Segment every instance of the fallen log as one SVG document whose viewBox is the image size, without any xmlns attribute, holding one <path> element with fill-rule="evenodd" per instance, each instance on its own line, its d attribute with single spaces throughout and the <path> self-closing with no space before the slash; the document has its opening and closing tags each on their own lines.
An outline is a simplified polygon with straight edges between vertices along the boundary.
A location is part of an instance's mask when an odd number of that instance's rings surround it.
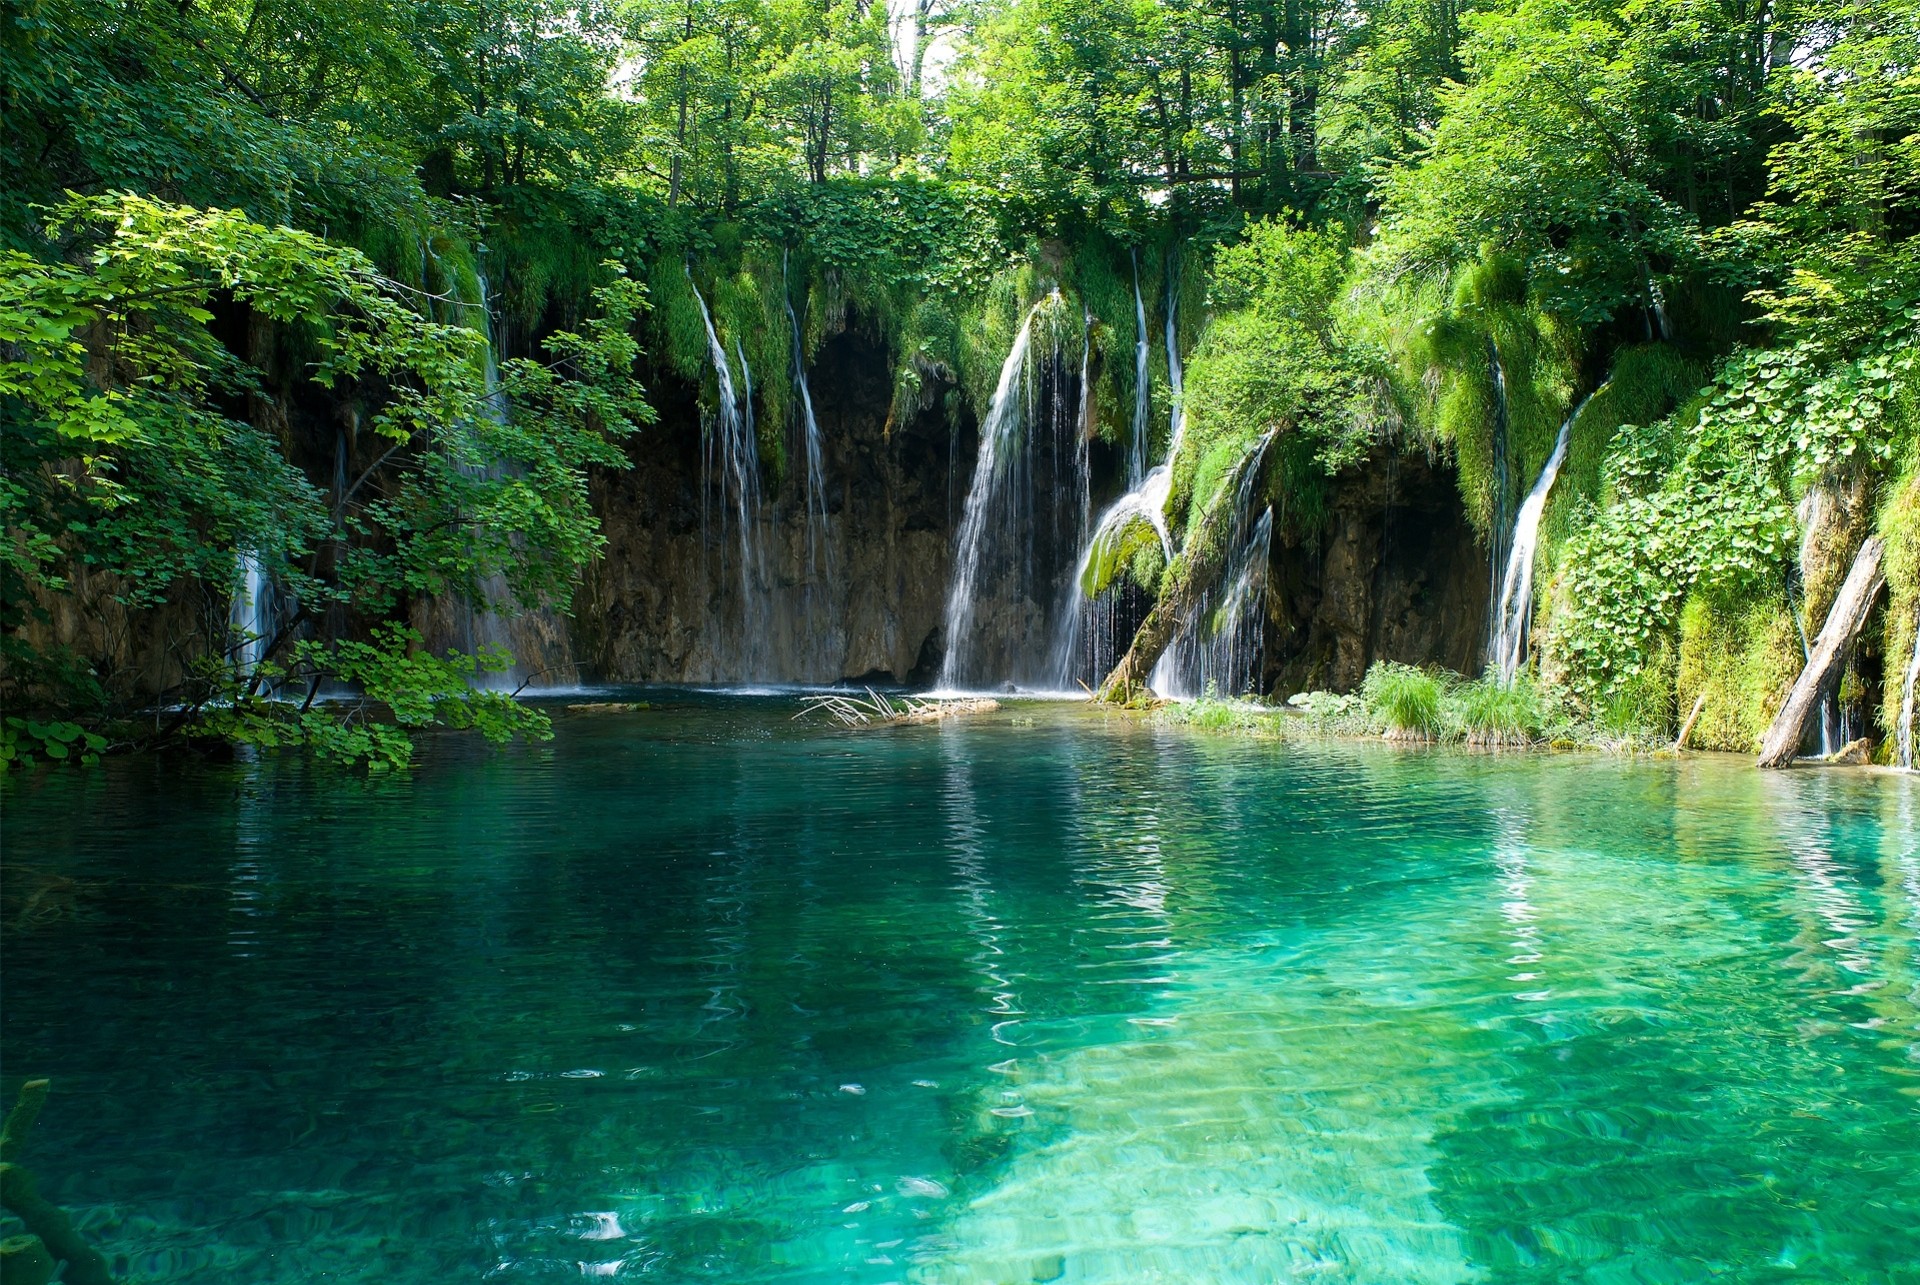
<svg viewBox="0 0 1920 1285">
<path fill-rule="evenodd" d="M 1885 542 L 1876 536 L 1864 540 L 1827 616 L 1826 621 L 1812 645 L 1804 667 L 1762 741 L 1758 764 L 1763 768 L 1779 768 L 1791 764 L 1797 754 L 1810 719 L 1815 716 L 1823 694 L 1837 677 L 1885 579 L 1881 568 Z"/>
<path fill-rule="evenodd" d="M 1104 702 L 1127 704 L 1145 689 L 1153 668 L 1174 638 L 1183 617 L 1191 611 L 1195 600 L 1219 579 L 1229 550 L 1225 548 L 1241 472 L 1237 469 L 1224 479 L 1187 540 L 1163 572 L 1162 591 L 1134 636 L 1127 651 L 1101 685 L 1096 698 Z"/>
</svg>

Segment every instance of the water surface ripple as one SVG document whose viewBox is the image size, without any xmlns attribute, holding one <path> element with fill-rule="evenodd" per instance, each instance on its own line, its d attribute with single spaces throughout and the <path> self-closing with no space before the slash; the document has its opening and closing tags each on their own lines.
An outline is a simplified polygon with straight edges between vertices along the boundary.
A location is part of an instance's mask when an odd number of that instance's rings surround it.
<svg viewBox="0 0 1920 1285">
<path fill-rule="evenodd" d="M 791 721 L 795 701 L 659 693 L 635 715 L 562 715 L 551 745 L 494 755 L 457 741 L 433 746 L 410 778 L 363 781 L 286 762 L 216 767 L 129 761 L 4 784 L 4 1089 L 43 1073 L 56 1087 L 25 1160 L 130 1278 L 148 1283 L 645 1279 L 692 1282 L 1445 1282 L 1920 1281 L 1920 786 L 1894 775 L 1754 772 L 1732 761 L 1486 756 L 1344 744 L 1282 746 L 1171 733 L 1074 705 L 1020 705 L 968 723 L 850 733 Z"/>
</svg>

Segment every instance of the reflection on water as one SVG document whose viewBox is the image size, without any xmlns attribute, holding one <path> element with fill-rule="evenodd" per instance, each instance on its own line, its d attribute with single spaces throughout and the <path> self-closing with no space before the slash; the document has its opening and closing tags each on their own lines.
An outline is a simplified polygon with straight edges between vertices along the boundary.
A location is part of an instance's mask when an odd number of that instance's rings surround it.
<svg viewBox="0 0 1920 1285">
<path fill-rule="evenodd" d="M 792 700 L 656 696 L 656 709 L 565 718 L 551 746 L 495 756 L 449 741 L 407 780 L 359 782 L 289 764 L 216 769 L 133 762 L 6 784 L 4 1087 L 46 1073 L 57 1083 L 28 1160 L 130 1277 L 149 1282 L 556 1280 L 1030 1282 L 1903 1280 L 1920 1270 L 1920 884 L 1914 780 L 1843 773 L 1758 774 L 1736 764 L 1471 755 L 1347 745 L 1289 747 L 1171 734 L 1073 705 L 1020 705 L 974 722 L 851 733 L 791 722 Z"/>
</svg>

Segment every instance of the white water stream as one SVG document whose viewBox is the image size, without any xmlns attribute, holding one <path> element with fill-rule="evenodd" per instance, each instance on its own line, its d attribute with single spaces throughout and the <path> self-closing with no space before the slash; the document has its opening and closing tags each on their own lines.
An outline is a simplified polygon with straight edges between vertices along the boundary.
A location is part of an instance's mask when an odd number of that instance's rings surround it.
<svg viewBox="0 0 1920 1285">
<path fill-rule="evenodd" d="M 751 377 L 742 354 L 741 367 L 749 400 L 744 412 L 737 396 L 727 354 L 714 326 L 710 310 L 688 268 L 687 279 L 702 318 L 716 381 L 716 411 L 708 432 L 703 461 L 717 462 L 723 506 L 723 523 L 731 518 L 739 570 L 741 629 L 731 661 L 734 678 L 758 678 L 766 632 L 765 577 L 755 533 L 760 506 L 759 460 L 751 413 Z M 712 483 L 703 478 L 703 496 Z"/>
<path fill-rule="evenodd" d="M 1504 574 L 1496 603 L 1495 626 L 1489 666 L 1505 686 L 1513 684 L 1523 664 L 1532 609 L 1534 559 L 1545 505 L 1569 449 L 1571 428 L 1587 401 L 1583 398 L 1563 421 L 1551 453 L 1516 516 Z"/>
</svg>

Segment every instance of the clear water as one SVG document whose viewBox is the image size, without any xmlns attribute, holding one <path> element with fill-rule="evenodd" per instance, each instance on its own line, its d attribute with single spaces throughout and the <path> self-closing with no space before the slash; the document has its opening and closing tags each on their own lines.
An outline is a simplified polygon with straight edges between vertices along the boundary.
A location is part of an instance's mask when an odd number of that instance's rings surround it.
<svg viewBox="0 0 1920 1285">
<path fill-rule="evenodd" d="M 966 724 L 850 733 L 791 722 L 795 700 L 680 696 L 640 714 L 566 716 L 551 746 L 500 754 L 446 742 L 408 779 L 357 781 L 291 764 L 207 768 L 129 761 L 5 785 L 4 1088 L 46 1073 L 55 1093 L 24 1159 L 131 1278 L 147 1282 L 558 1281 L 603 1277 L 695 1282 L 1910 1281 L 1920 1278 L 1920 785 L 1892 774 L 1756 772 L 1733 762 L 1500 757 L 1343 744 L 1289 747 L 1163 731 L 1082 707 L 1024 705 Z"/>
</svg>

